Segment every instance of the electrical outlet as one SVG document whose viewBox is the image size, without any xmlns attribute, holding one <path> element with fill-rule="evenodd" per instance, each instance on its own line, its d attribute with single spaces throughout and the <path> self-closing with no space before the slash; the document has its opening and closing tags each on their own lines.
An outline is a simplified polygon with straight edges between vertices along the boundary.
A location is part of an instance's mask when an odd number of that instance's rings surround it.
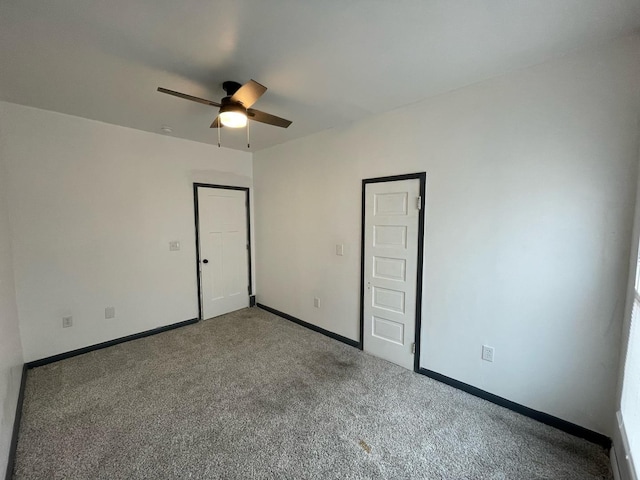
<svg viewBox="0 0 640 480">
<path fill-rule="evenodd" d="M 105 319 L 111 319 L 115 317 L 115 307 L 111 306 L 112 307 L 106 307 L 105 310 Z"/>
<path fill-rule="evenodd" d="M 493 362 L 494 360 L 494 348 L 483 344 L 482 349 L 482 360 L 488 361 L 489 362 Z"/>
<path fill-rule="evenodd" d="M 180 242 L 178 241 L 170 241 L 169 244 L 169 250 L 172 251 L 179 251 L 180 249 Z"/>
<path fill-rule="evenodd" d="M 336 244 L 335 248 L 336 254 L 336 255 L 341 256 L 345 255 L 344 254 L 344 245 L 342 244 Z"/>
<path fill-rule="evenodd" d="M 65 328 L 72 327 L 73 323 L 73 317 L 71 316 L 66 316 L 62 318 L 62 327 Z"/>
<path fill-rule="evenodd" d="M 314 297 L 314 307 L 316 308 L 320 308 L 320 299 L 318 297 Z"/>
</svg>

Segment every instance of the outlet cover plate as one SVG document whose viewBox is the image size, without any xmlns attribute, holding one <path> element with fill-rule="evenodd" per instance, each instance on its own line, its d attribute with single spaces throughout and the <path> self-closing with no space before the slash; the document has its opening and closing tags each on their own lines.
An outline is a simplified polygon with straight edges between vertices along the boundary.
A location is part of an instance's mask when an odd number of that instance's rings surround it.
<svg viewBox="0 0 640 480">
<path fill-rule="evenodd" d="M 71 316 L 66 316 L 62 318 L 62 324 L 63 328 L 73 327 L 73 317 Z"/>
<path fill-rule="evenodd" d="M 489 362 L 493 362 L 494 360 L 494 348 L 490 346 L 484 345 L 482 347 L 482 360 L 488 361 Z"/>
<path fill-rule="evenodd" d="M 105 319 L 110 319 L 115 318 L 115 307 L 111 306 L 105 308 Z"/>
</svg>

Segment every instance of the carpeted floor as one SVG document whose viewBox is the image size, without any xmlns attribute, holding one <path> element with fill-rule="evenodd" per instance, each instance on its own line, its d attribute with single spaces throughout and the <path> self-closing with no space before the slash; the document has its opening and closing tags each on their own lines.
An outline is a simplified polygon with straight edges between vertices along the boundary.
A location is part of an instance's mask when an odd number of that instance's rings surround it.
<svg viewBox="0 0 640 480">
<path fill-rule="evenodd" d="M 28 371 L 14 479 L 409 479 L 611 479 L 608 456 L 602 448 L 367 354 L 258 309 L 252 308 L 161 334 L 86 354 Z"/>
</svg>

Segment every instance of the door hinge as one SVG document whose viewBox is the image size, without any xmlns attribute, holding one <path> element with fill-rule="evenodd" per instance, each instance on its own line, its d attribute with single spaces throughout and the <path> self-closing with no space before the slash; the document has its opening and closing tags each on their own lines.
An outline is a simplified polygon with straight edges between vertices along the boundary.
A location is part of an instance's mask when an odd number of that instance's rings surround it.
<svg viewBox="0 0 640 480">
<path fill-rule="evenodd" d="M 417 199 L 417 209 L 420 210 L 421 210 L 422 199 L 421 196 L 418 196 Z"/>
<path fill-rule="evenodd" d="M 411 344 L 411 353 L 414 354 L 416 353 L 416 346 L 415 342 Z"/>
</svg>

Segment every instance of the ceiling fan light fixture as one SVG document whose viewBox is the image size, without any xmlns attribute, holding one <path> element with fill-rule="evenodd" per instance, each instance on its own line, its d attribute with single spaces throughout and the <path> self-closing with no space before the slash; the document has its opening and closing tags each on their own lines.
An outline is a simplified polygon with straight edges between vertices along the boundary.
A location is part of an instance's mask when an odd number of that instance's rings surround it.
<svg viewBox="0 0 640 480">
<path fill-rule="evenodd" d="M 241 128 L 247 126 L 247 116 L 245 108 L 238 104 L 228 104 L 221 107 L 219 115 L 220 121 L 222 125 L 231 128 Z"/>
</svg>

